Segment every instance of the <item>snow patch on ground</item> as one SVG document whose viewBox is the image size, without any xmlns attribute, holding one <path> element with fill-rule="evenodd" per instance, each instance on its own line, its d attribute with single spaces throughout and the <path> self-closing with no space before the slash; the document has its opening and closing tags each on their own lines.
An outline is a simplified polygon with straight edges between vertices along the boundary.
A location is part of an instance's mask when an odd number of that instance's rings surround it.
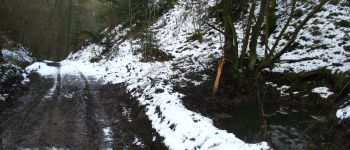
<svg viewBox="0 0 350 150">
<path fill-rule="evenodd" d="M 52 97 L 54 93 L 57 88 L 58 80 L 58 76 L 57 72 L 55 78 L 54 76 L 54 81 L 53 85 L 48 91 L 44 98 L 48 99 L 52 98 Z"/>
<path fill-rule="evenodd" d="M 311 92 L 319 94 L 322 98 L 326 98 L 325 99 L 334 94 L 335 93 L 331 92 L 329 88 L 325 87 L 318 87 L 311 90 L 313 91 Z"/>
<path fill-rule="evenodd" d="M 102 129 L 104 130 L 103 131 L 105 139 L 103 139 L 107 142 L 112 142 L 113 140 L 112 135 L 112 131 L 111 127 L 106 127 Z"/>
<path fill-rule="evenodd" d="M 72 99 L 75 94 L 74 90 L 72 93 L 65 94 L 64 97 L 68 99 Z"/>
<path fill-rule="evenodd" d="M 287 91 L 290 87 L 291 86 L 283 85 L 282 86 L 277 88 L 278 91 L 280 91 L 281 96 L 287 96 L 290 94 L 288 93 L 287 92 Z"/>
<path fill-rule="evenodd" d="M 23 62 L 32 63 L 34 60 L 27 51 L 27 50 L 11 51 L 7 49 L 2 49 L 2 53 L 5 60 L 6 61 L 11 61 L 11 59 L 14 60 Z"/>
<path fill-rule="evenodd" d="M 0 101 L 4 101 L 8 98 L 9 94 L 0 94 Z"/>
<path fill-rule="evenodd" d="M 139 138 L 135 136 L 134 140 L 132 144 L 139 146 L 142 148 L 144 148 L 144 143 L 143 145 L 142 140 L 139 139 Z"/>
<path fill-rule="evenodd" d="M 96 44 L 92 44 L 86 47 L 85 47 L 83 51 L 79 51 L 75 53 L 72 53 L 68 56 L 69 60 L 75 60 L 81 62 L 90 62 L 91 59 L 100 56 L 101 53 L 104 48 L 104 47 L 101 46 Z"/>
<path fill-rule="evenodd" d="M 338 119 L 342 119 L 341 120 L 350 118 L 350 105 L 349 105 L 345 107 L 337 110 L 336 115 Z"/>
<path fill-rule="evenodd" d="M 49 66 L 45 63 L 41 62 L 37 62 L 29 66 L 25 69 L 28 73 L 32 72 L 36 72 L 40 74 L 41 76 L 50 77 L 55 77 L 57 74 L 57 67 Z"/>
<path fill-rule="evenodd" d="M 337 118 L 341 120 L 346 119 L 350 119 L 350 101 L 349 99 L 346 103 L 341 106 L 340 107 L 337 111 L 336 114 Z M 349 97 L 350 95 L 350 94 L 348 95 Z"/>
</svg>

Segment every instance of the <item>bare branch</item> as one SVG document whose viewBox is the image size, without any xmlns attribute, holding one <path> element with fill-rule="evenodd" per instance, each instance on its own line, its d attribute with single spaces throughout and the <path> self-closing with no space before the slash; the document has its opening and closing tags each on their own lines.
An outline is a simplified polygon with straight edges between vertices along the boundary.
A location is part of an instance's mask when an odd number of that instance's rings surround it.
<svg viewBox="0 0 350 150">
<path fill-rule="evenodd" d="M 264 68 L 269 66 L 277 61 L 282 55 L 291 50 L 290 48 L 297 38 L 298 35 L 301 30 L 310 19 L 317 13 L 321 10 L 321 8 L 330 0 L 322 0 L 318 5 L 314 7 L 314 8 L 303 20 L 296 28 L 294 31 L 294 32 L 291 37 L 291 38 L 283 48 L 281 51 L 280 51 L 275 55 L 270 55 L 270 57 L 265 58 L 263 62 L 260 64 L 258 69 L 260 70 L 264 69 Z"/>
<path fill-rule="evenodd" d="M 225 35 L 225 32 L 211 24 L 205 21 L 204 22 L 204 23 L 213 29 L 219 32 L 224 35 Z"/>
<path fill-rule="evenodd" d="M 289 25 L 291 21 L 295 10 L 296 5 L 296 1 L 298 0 L 293 0 L 292 3 L 292 7 L 291 12 L 288 19 L 283 28 L 280 32 L 272 48 L 271 49 L 272 53 L 274 53 L 277 46 L 282 37 Z"/>
</svg>

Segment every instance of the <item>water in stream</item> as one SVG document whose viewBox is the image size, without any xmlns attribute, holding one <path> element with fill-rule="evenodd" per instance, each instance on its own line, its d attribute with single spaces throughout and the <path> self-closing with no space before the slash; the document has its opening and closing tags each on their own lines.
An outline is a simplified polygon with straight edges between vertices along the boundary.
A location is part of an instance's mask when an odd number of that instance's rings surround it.
<svg viewBox="0 0 350 150">
<path fill-rule="evenodd" d="M 274 104 L 265 104 L 265 109 L 267 125 L 267 132 L 270 138 L 269 144 L 275 149 L 287 150 L 290 149 L 308 149 L 312 145 L 316 144 L 315 141 L 315 136 L 317 136 L 319 131 L 310 131 L 312 123 L 325 121 L 325 117 L 326 113 L 319 109 L 311 107 L 301 106 L 286 106 Z M 249 106 L 241 106 L 233 108 L 231 112 L 224 115 L 227 117 L 215 117 L 218 125 L 222 128 L 228 130 L 228 132 L 235 133 L 236 136 L 243 140 L 247 142 L 254 143 L 260 141 L 260 135 L 259 137 L 260 128 L 259 117 L 257 107 Z"/>
</svg>

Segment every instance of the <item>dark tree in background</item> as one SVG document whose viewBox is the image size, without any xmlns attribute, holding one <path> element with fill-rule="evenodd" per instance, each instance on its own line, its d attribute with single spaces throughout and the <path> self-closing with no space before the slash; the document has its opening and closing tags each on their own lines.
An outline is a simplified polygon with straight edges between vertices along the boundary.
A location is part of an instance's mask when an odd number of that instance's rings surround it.
<svg viewBox="0 0 350 150">
<path fill-rule="evenodd" d="M 0 11 L 0 31 L 10 31 L 7 34 L 9 38 L 17 42 L 24 44 L 24 46 L 29 47 L 35 56 L 39 57 L 39 59 L 48 59 L 57 60 L 65 58 L 71 50 L 75 49 L 79 42 L 84 41 L 84 39 L 89 38 L 92 33 L 95 34 L 99 32 L 103 29 L 103 22 L 98 22 L 96 19 L 98 9 L 104 9 L 97 0 L 49 0 L 45 1 L 39 0 L 32 0 L 28 1 L 18 0 L 1 0 Z"/>
</svg>

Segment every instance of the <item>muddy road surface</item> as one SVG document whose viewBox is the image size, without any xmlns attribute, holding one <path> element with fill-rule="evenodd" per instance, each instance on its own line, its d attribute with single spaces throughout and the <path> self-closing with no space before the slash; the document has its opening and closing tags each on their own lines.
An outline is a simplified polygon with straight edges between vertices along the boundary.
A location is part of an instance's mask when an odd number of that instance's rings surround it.
<svg viewBox="0 0 350 150">
<path fill-rule="evenodd" d="M 127 93 L 122 85 L 102 84 L 100 81 L 84 76 L 78 69 L 76 74 L 62 74 L 58 65 L 58 69 L 56 76 L 44 78 L 34 74 L 31 78 L 31 82 L 28 90 L 21 94 L 16 105 L 1 112 L 0 117 L 1 149 L 76 149 L 80 150 L 115 149 L 167 149 L 161 142 L 161 139 L 151 127 L 150 122 L 144 114 L 144 109 Z"/>
</svg>

